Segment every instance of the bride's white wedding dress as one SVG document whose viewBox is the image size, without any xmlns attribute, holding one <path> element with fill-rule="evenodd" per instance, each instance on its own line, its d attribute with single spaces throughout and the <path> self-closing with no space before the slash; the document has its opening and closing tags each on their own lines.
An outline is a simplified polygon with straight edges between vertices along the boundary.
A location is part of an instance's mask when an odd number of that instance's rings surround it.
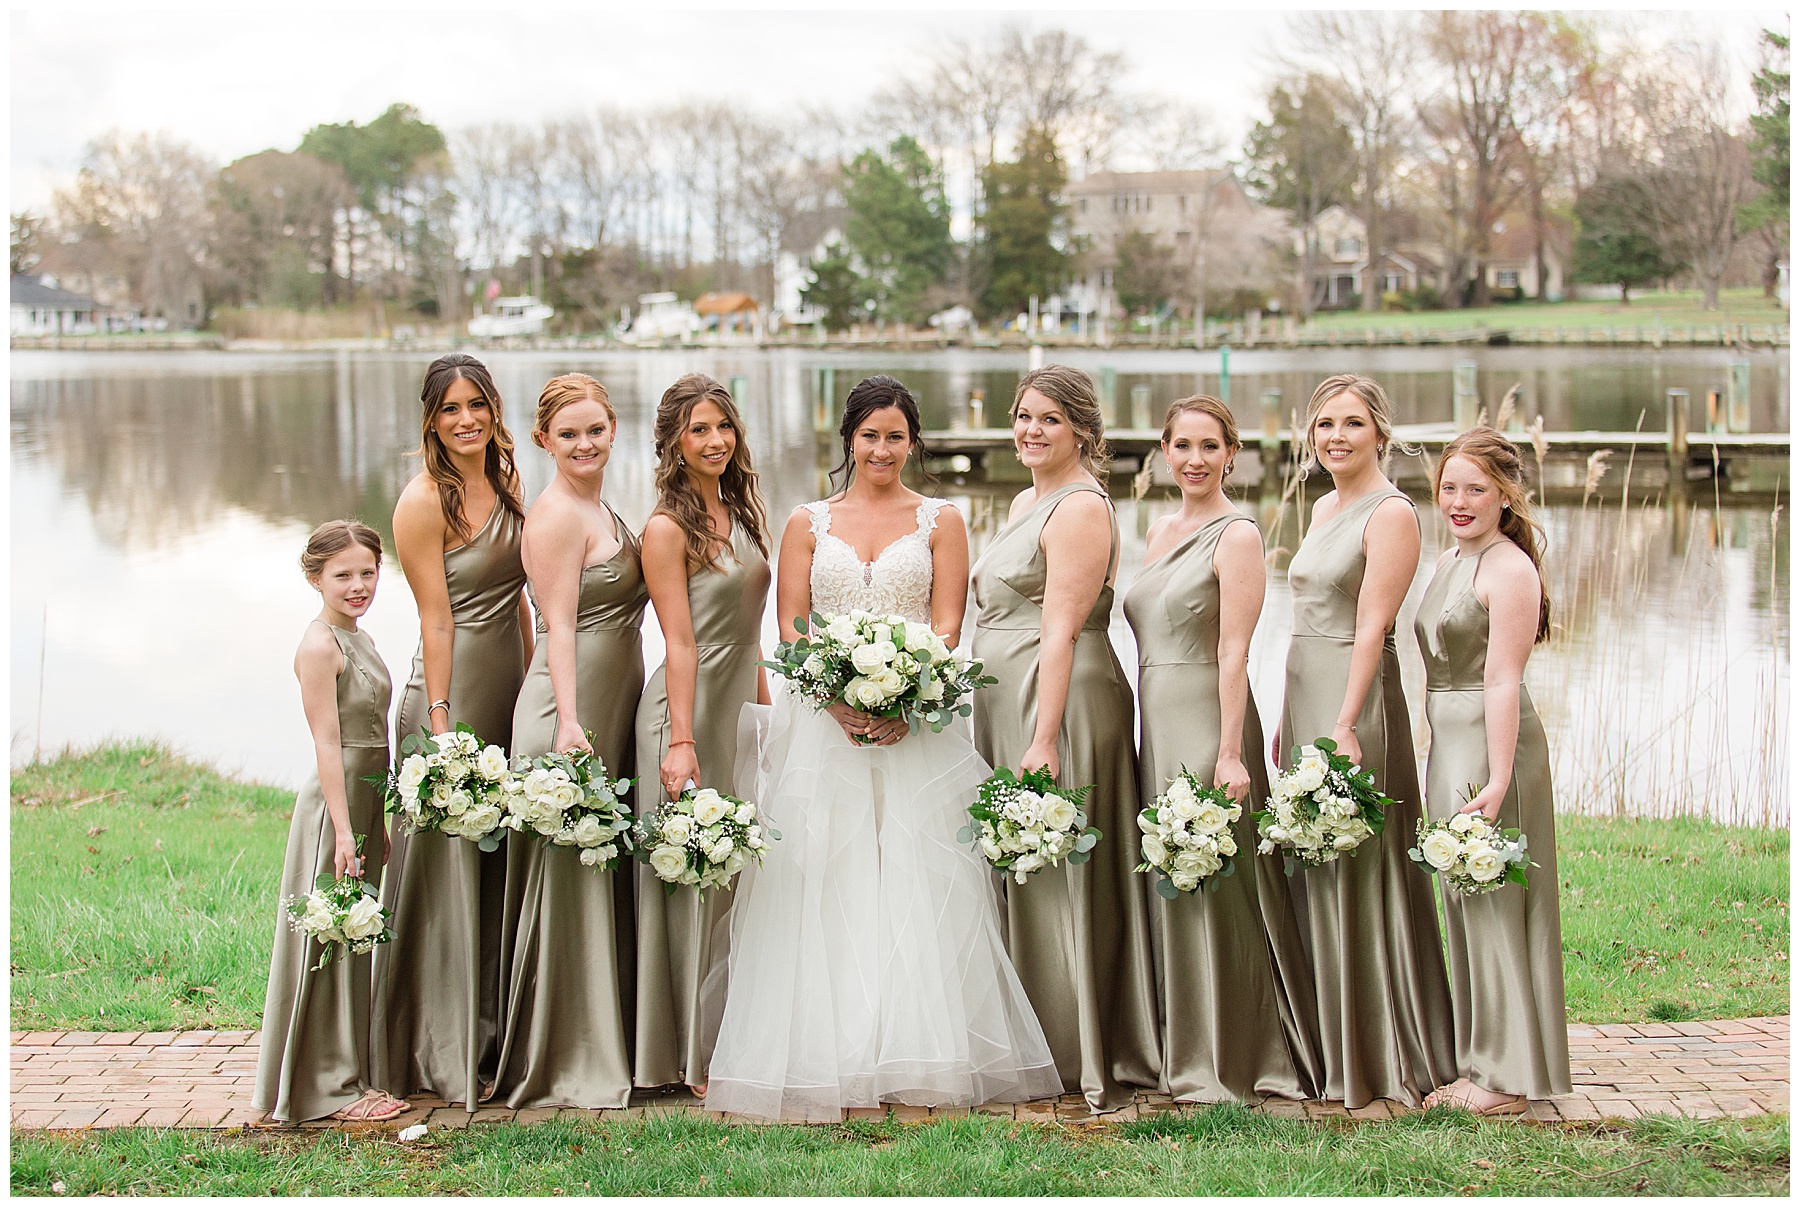
<svg viewBox="0 0 1800 1207">
<path fill-rule="evenodd" d="M 974 750 L 962 720 L 938 734 L 923 729 L 886 748 L 853 745 L 833 718 L 783 694 L 769 710 L 746 705 L 745 721 L 767 731 L 741 747 L 739 785 L 780 834 L 761 865 L 743 872 L 730 915 L 729 965 L 722 970 L 725 1001 L 706 1094 L 706 1107 L 772 1119 L 837 1121 L 843 1109 L 891 1103 L 954 1106 L 1055 1096 L 1063 1090 L 1046 1041 L 1002 942 L 993 872 L 955 835 L 990 768 Z M 918 527 L 863 564 L 849 545 L 831 534 L 829 506 L 809 503 L 815 544 L 810 581 L 813 611 L 835 613 L 860 608 L 929 623 L 932 562 L 929 541 L 942 500 L 926 499 L 918 510 Z"/>
</svg>

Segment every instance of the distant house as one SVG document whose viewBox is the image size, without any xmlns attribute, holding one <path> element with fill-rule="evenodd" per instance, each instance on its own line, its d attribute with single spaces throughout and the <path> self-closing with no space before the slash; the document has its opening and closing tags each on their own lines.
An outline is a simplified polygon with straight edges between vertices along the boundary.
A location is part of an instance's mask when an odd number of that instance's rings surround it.
<svg viewBox="0 0 1800 1207">
<path fill-rule="evenodd" d="M 111 310 L 89 297 L 62 289 L 54 276 L 39 274 L 18 274 L 11 277 L 11 336 L 86 335 L 134 328 L 137 324 L 136 315 Z"/>
<path fill-rule="evenodd" d="M 708 329 L 753 331 L 757 329 L 760 307 L 750 294 L 742 292 L 709 292 L 701 295 L 695 302 L 693 309 L 702 318 Z"/>
<path fill-rule="evenodd" d="M 1243 248 L 1236 247 L 1247 233 L 1268 229 L 1267 212 L 1249 198 L 1240 182 L 1229 170 L 1097 172 L 1066 188 L 1071 234 L 1083 248 L 1078 275 L 1063 301 L 1065 307 L 1085 313 L 1093 310 L 1101 295 L 1110 295 L 1112 270 L 1118 266 L 1117 240 L 1131 233 L 1147 234 L 1171 252 L 1173 261 L 1186 268 L 1196 264 L 1203 244 L 1216 263 L 1243 260 Z"/>
<path fill-rule="evenodd" d="M 1485 272 L 1491 296 L 1498 300 L 1532 297 L 1559 302 L 1566 294 L 1571 261 L 1572 231 L 1566 221 L 1551 219 L 1544 234 L 1541 265 L 1537 240 L 1528 217 L 1511 213 L 1498 222 L 1490 246 Z"/>
<path fill-rule="evenodd" d="M 1371 282 L 1380 294 L 1414 291 L 1422 287 L 1442 288 L 1442 254 L 1406 240 L 1377 254 L 1371 264 L 1364 218 L 1340 205 L 1332 205 L 1320 213 L 1314 224 L 1317 251 L 1311 281 L 1313 307 L 1327 310 L 1355 305 Z M 1305 255 L 1305 234 L 1297 228 L 1293 233 L 1293 250 L 1297 259 Z"/>
</svg>

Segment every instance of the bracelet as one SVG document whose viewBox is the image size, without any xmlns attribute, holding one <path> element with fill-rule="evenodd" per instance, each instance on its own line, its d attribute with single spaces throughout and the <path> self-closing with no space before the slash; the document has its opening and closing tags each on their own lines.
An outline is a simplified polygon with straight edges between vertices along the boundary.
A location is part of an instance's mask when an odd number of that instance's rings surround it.
<svg viewBox="0 0 1800 1207">
<path fill-rule="evenodd" d="M 448 700 L 438 700 L 431 703 L 428 709 L 428 716 L 441 707 L 448 715 L 450 712 L 450 706 Z"/>
<path fill-rule="evenodd" d="M 1355 733 L 1357 732 L 1357 728 L 1355 724 L 1347 725 L 1340 723 L 1335 727 L 1347 728 L 1350 732 Z"/>
<path fill-rule="evenodd" d="M 671 740 L 668 744 L 671 748 L 681 745 L 692 745 L 697 747 L 697 743 L 695 739 L 690 738 L 688 739 Z"/>
</svg>

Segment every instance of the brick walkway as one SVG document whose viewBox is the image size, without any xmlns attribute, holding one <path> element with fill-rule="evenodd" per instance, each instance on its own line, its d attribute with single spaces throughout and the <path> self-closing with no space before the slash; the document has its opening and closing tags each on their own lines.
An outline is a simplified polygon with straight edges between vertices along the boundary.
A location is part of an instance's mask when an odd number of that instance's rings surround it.
<svg viewBox="0 0 1800 1207">
<path fill-rule="evenodd" d="M 257 1032 L 183 1032 L 177 1033 L 14 1032 L 11 1041 L 11 1117 L 14 1128 L 160 1127 L 225 1128 L 256 1124 L 262 1117 L 249 1106 L 258 1050 Z M 1789 1020 L 1786 1016 L 1712 1022 L 1578 1025 L 1569 1027 L 1574 1094 L 1532 1103 L 1528 1118 L 1547 1122 L 1631 1118 L 1657 1113 L 1702 1117 L 1786 1114 L 1789 1101 Z M 1096 1120 L 1078 1096 L 1020 1105 L 980 1107 L 976 1111 L 1034 1121 L 1109 1122 L 1188 1107 L 1141 1091 L 1132 1107 Z M 488 1121 L 532 1122 L 564 1114 L 616 1116 L 618 1112 L 486 1109 L 471 1113 L 420 1097 L 409 1113 L 380 1127 L 394 1129 L 423 1121 L 435 1127 L 462 1127 Z M 1257 1109 L 1282 1117 L 1387 1119 L 1407 1108 L 1385 1100 L 1348 1113 L 1341 1105 L 1269 1099 Z M 636 1096 L 625 1115 L 704 1111 L 686 1092 Z M 969 1112 L 895 1106 L 895 1118 L 918 1119 Z M 884 1110 L 851 1112 L 879 1119 Z"/>
</svg>

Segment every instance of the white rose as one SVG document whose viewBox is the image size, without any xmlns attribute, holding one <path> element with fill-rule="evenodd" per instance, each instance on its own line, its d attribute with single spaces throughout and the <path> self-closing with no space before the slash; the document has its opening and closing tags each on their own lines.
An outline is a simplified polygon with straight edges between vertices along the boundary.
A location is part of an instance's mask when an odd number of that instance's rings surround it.
<svg viewBox="0 0 1800 1207">
<path fill-rule="evenodd" d="M 734 875 L 746 865 L 749 859 L 749 854 L 744 848 L 740 847 L 733 850 L 725 859 L 722 870 L 727 875 Z"/>
<path fill-rule="evenodd" d="M 599 866 L 611 858 L 613 848 L 607 847 L 585 847 L 580 850 L 578 857 L 581 863 L 586 866 Z"/>
<path fill-rule="evenodd" d="M 443 763 L 443 771 L 447 780 L 451 783 L 460 783 L 472 776 L 473 770 L 467 762 L 459 758 L 453 758 Z"/>
<path fill-rule="evenodd" d="M 407 757 L 403 762 L 398 777 L 398 785 L 403 799 L 410 801 L 416 799 L 421 784 L 427 773 L 428 768 L 425 757 L 415 754 Z"/>
<path fill-rule="evenodd" d="M 685 870 L 676 878 L 679 884 L 691 886 L 699 883 L 701 879 L 701 875 L 690 867 Z"/>
<path fill-rule="evenodd" d="M 847 701 L 855 706 L 866 709 L 882 706 L 886 699 L 886 694 L 878 683 L 868 678 L 858 678 L 852 680 L 846 689 L 845 694 Z"/>
<path fill-rule="evenodd" d="M 336 924 L 332 908 L 317 893 L 307 896 L 305 913 L 302 919 L 302 926 L 309 933 L 320 935 L 329 930 Z"/>
<path fill-rule="evenodd" d="M 1181 820 L 1192 820 L 1198 816 L 1200 808 L 1199 802 L 1190 794 L 1185 796 L 1173 798 L 1168 808 L 1175 818 Z"/>
<path fill-rule="evenodd" d="M 921 701 L 934 702 L 942 699 L 945 692 L 943 681 L 927 673 L 919 682 L 918 696 Z"/>
<path fill-rule="evenodd" d="M 442 808 L 453 817 L 459 817 L 474 806 L 473 799 L 468 792 L 458 789 L 447 793 L 440 803 Z"/>
<path fill-rule="evenodd" d="M 827 626 L 826 632 L 831 639 L 842 644 L 848 644 L 856 639 L 857 634 L 856 621 L 849 615 L 840 615 L 832 618 Z"/>
<path fill-rule="evenodd" d="M 663 819 L 660 827 L 662 836 L 669 844 L 684 845 L 692 838 L 694 831 L 694 819 L 685 813 L 672 812 Z"/>
<path fill-rule="evenodd" d="M 346 937 L 353 940 L 372 938 L 380 934 L 385 926 L 379 901 L 376 897 L 365 895 L 360 897 L 351 905 L 342 924 L 342 930 Z"/>
<path fill-rule="evenodd" d="M 1067 799 L 1058 795 L 1047 795 L 1043 800 L 1041 819 L 1047 829 L 1059 831 L 1065 830 L 1074 824 L 1076 817 L 1076 807 Z"/>
<path fill-rule="evenodd" d="M 882 646 L 874 644 L 860 646 L 853 650 L 850 660 L 857 672 L 863 675 L 872 675 L 883 668 L 889 660 L 881 655 Z"/>
<path fill-rule="evenodd" d="M 588 814 L 581 817 L 574 825 L 571 836 L 575 844 L 584 847 L 594 847 L 605 841 L 609 833 L 608 829 L 602 825 L 598 817 Z"/>
<path fill-rule="evenodd" d="M 1159 832 L 1159 826 L 1156 813 L 1152 811 L 1143 811 L 1139 813 L 1137 820 L 1138 827 L 1144 834 L 1154 834 Z"/>
<path fill-rule="evenodd" d="M 1258 855 L 1268 855 L 1274 853 L 1276 849 L 1276 843 L 1266 838 L 1259 841 L 1257 848 Z"/>
<path fill-rule="evenodd" d="M 488 802 L 480 802 L 469 809 L 460 820 L 464 836 L 477 838 L 490 832 L 499 824 L 501 813 L 497 806 Z"/>
<path fill-rule="evenodd" d="M 534 798 L 541 798 L 548 795 L 558 778 L 557 774 L 545 768 L 535 768 L 526 773 L 523 779 L 522 789 L 525 794 Z"/>
<path fill-rule="evenodd" d="M 477 769 L 481 777 L 489 782 L 500 781 L 509 767 L 505 752 L 497 745 L 489 745 L 482 750 L 477 760 Z"/>
<path fill-rule="evenodd" d="M 917 622 L 906 622 L 903 626 L 904 643 L 907 649 L 918 651 L 930 651 L 934 639 L 936 635 L 929 625 Z"/>
<path fill-rule="evenodd" d="M 737 806 L 734 816 L 735 822 L 742 825 L 750 825 L 755 817 L 755 805 L 750 802 L 743 802 Z"/>
<path fill-rule="evenodd" d="M 1448 822 L 1448 828 L 1456 835 L 1466 835 L 1477 828 L 1476 814 L 1459 812 L 1451 817 Z"/>
<path fill-rule="evenodd" d="M 651 854 L 649 861 L 657 876 L 666 881 L 676 880 L 688 867 L 687 853 L 681 847 L 670 845 L 658 846 Z"/>
<path fill-rule="evenodd" d="M 1226 829 L 1230 822 L 1228 811 L 1215 801 L 1209 800 L 1200 805 L 1193 819 L 1193 828 L 1198 832 L 1204 834 L 1216 834 Z"/>
<path fill-rule="evenodd" d="M 735 847 L 729 835 L 720 838 L 706 849 L 707 859 L 716 864 L 721 864 L 725 862 Z"/>
<path fill-rule="evenodd" d="M 560 812 L 568 809 L 578 801 L 580 794 L 576 785 L 567 780 L 560 780 L 551 790 L 548 796 L 548 803 Z"/>
<path fill-rule="evenodd" d="M 1002 857 L 1002 849 L 990 836 L 984 835 L 979 838 L 979 847 L 990 862 L 998 860 Z"/>
<path fill-rule="evenodd" d="M 695 820 L 702 826 L 710 826 L 722 820 L 731 813 L 733 806 L 714 789 L 705 788 L 697 791 L 692 800 Z"/>
<path fill-rule="evenodd" d="M 877 684 L 885 695 L 890 698 L 898 695 L 905 688 L 905 680 L 899 672 L 889 666 L 881 670 L 874 675 L 871 681 Z"/>
<path fill-rule="evenodd" d="M 1020 833 L 1019 840 L 1022 846 L 1031 850 L 1036 850 L 1044 843 L 1044 835 L 1035 829 L 1028 829 Z"/>
<path fill-rule="evenodd" d="M 1504 862 L 1492 845 L 1484 841 L 1469 844 L 1465 851 L 1465 867 L 1469 877 L 1479 883 L 1488 883 L 1500 877 L 1504 869 Z"/>
<path fill-rule="evenodd" d="M 1218 839 L 1217 848 L 1221 855 L 1228 857 L 1237 855 L 1238 847 L 1233 836 L 1228 832 L 1220 835 Z"/>
<path fill-rule="evenodd" d="M 1169 856 L 1167 848 L 1161 840 L 1152 834 L 1145 834 L 1141 840 L 1141 845 L 1143 856 L 1146 862 L 1156 867 L 1161 867 L 1165 866 Z"/>
<path fill-rule="evenodd" d="M 1455 864 L 1461 847 L 1454 835 L 1441 829 L 1429 831 L 1420 845 L 1420 852 L 1428 864 L 1439 871 L 1447 870 Z"/>
<path fill-rule="evenodd" d="M 1045 858 L 1041 855 L 1033 852 L 1018 856 L 1013 865 L 1012 870 L 1017 873 L 1027 873 L 1037 870 L 1045 865 Z"/>
<path fill-rule="evenodd" d="M 818 678 L 824 673 L 825 667 L 824 659 L 818 653 L 811 653 L 804 661 L 801 668 L 804 674 L 813 678 Z"/>
<path fill-rule="evenodd" d="M 1338 834 L 1333 840 L 1333 845 L 1337 850 L 1346 851 L 1355 849 L 1362 841 L 1363 835 L 1353 832 Z"/>
<path fill-rule="evenodd" d="M 1171 882 L 1181 891 L 1192 892 L 1198 887 L 1201 878 L 1193 873 L 1177 871 L 1171 878 Z"/>
</svg>

